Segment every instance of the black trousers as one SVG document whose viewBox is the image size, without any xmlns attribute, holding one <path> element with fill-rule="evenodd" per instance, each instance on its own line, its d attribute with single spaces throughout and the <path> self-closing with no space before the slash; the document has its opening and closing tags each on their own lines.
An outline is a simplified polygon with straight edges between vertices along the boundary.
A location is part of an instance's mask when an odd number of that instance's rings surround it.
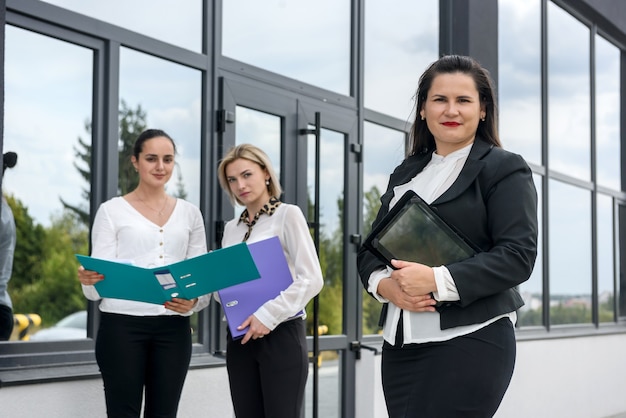
<svg viewBox="0 0 626 418">
<path fill-rule="evenodd" d="M 191 331 L 189 317 L 176 316 L 158 316 L 144 317 L 102 313 L 95 348 L 96 358 L 103 378 L 107 412 L 108 417 L 114 418 L 139 417 L 141 412 L 142 399 L 145 387 L 145 395 L 144 418 L 176 418 L 179 401 L 191 356 Z"/>
<path fill-rule="evenodd" d="M 421 344 L 408 344 L 401 347 L 384 343 L 382 358 L 382 377 L 383 389 L 390 418 L 413 418 L 417 417 L 434 418 L 483 418 L 492 417 L 498 408 L 511 380 L 514 367 L 516 352 L 515 334 L 511 321 L 507 318 L 503 318 L 473 333 L 447 341 Z"/>
<path fill-rule="evenodd" d="M 240 340 L 234 340 L 228 334 L 226 360 L 233 406 L 237 418 L 298 418 L 301 412 L 308 373 L 308 356 L 306 342 L 306 325 L 303 319 L 294 319 L 281 324 L 269 334 L 260 339 L 250 340 L 243 346 Z"/>
<path fill-rule="evenodd" d="M 14 325 L 14 320 L 13 313 L 11 308 L 5 305 L 0 304 L 0 341 L 8 341 L 12 333 Z"/>
</svg>

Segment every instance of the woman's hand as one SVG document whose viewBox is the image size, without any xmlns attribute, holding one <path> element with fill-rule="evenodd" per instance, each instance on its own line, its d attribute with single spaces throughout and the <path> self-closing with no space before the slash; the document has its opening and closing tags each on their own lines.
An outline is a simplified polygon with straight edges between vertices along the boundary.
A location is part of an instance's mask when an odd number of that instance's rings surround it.
<svg viewBox="0 0 626 418">
<path fill-rule="evenodd" d="M 238 326 L 239 330 L 243 329 L 249 326 L 249 329 L 242 339 L 241 344 L 245 344 L 251 339 L 257 339 L 262 338 L 266 335 L 270 333 L 270 329 L 268 328 L 259 320 L 253 315 L 250 315 L 242 324 Z"/>
<path fill-rule="evenodd" d="M 189 313 L 187 312 L 191 311 L 196 304 L 198 299 L 196 298 L 190 300 L 179 298 L 173 298 L 164 304 L 165 308 L 182 314 Z"/>
<path fill-rule="evenodd" d="M 97 272 L 89 270 L 85 270 L 83 266 L 79 266 L 78 271 L 78 279 L 82 285 L 93 285 L 98 282 L 104 279 L 103 275 Z"/>
<path fill-rule="evenodd" d="M 427 295 L 437 290 L 433 269 L 423 264 L 398 260 L 392 260 L 392 264 L 396 269 L 391 274 L 391 279 L 397 282 L 403 292 L 411 296 L 420 296 Z"/>
<path fill-rule="evenodd" d="M 402 289 L 396 280 L 389 278 L 385 278 L 380 281 L 378 286 L 377 293 L 401 309 L 413 312 L 434 312 L 435 310 L 434 305 L 438 302 L 433 299 L 430 293 L 423 295 L 412 296 L 402 291 Z"/>
<path fill-rule="evenodd" d="M 392 264 L 396 269 L 391 274 L 389 278 L 381 280 L 378 286 L 377 293 L 387 299 L 395 305 L 404 310 L 415 312 L 434 312 L 437 301 L 432 298 L 431 292 L 436 290 L 436 286 L 432 269 L 426 265 L 398 260 L 392 260 Z"/>
</svg>

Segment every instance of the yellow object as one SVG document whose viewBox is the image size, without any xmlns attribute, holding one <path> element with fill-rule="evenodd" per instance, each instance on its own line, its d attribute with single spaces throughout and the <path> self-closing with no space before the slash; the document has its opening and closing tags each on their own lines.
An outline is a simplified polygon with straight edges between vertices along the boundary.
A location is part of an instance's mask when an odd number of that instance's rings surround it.
<svg viewBox="0 0 626 418">
<path fill-rule="evenodd" d="M 30 337 L 29 333 L 33 327 L 38 327 L 41 323 L 41 318 L 38 314 L 34 314 L 14 314 L 14 326 L 16 327 L 17 335 L 17 339 L 23 341 L 28 341 Z"/>
</svg>

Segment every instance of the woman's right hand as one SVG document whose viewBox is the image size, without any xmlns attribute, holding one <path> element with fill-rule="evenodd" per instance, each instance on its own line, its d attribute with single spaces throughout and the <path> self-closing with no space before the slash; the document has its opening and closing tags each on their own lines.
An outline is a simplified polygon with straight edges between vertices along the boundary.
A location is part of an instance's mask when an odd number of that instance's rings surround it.
<svg viewBox="0 0 626 418">
<path fill-rule="evenodd" d="M 379 283 L 377 293 L 401 309 L 413 312 L 434 312 L 437 301 L 433 299 L 431 294 L 412 296 L 404 292 L 396 280 L 389 278 L 384 278 Z"/>
<path fill-rule="evenodd" d="M 97 272 L 89 270 L 85 270 L 83 266 L 79 266 L 78 271 L 78 278 L 81 284 L 86 285 L 93 285 L 98 282 L 104 279 L 103 275 Z"/>
</svg>

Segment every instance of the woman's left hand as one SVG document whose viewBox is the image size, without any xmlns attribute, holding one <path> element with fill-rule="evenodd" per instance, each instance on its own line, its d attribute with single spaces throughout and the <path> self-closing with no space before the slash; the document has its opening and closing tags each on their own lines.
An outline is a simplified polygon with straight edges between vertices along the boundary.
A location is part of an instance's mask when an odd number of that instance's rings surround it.
<svg viewBox="0 0 626 418">
<path fill-rule="evenodd" d="M 270 329 L 267 327 L 259 320 L 253 315 L 250 315 L 237 329 L 243 329 L 249 326 L 249 329 L 242 339 L 240 344 L 245 344 L 251 339 L 259 339 L 270 333 Z"/>
<path fill-rule="evenodd" d="M 403 292 L 411 296 L 420 296 L 427 295 L 437 290 L 433 269 L 423 264 L 398 260 L 392 260 L 392 264 L 396 269 L 391 274 L 391 278 L 397 282 Z"/>
<path fill-rule="evenodd" d="M 178 298 L 174 298 L 164 304 L 165 308 L 179 313 L 184 314 L 192 310 L 196 303 L 198 299 L 196 298 L 189 300 Z"/>
</svg>

